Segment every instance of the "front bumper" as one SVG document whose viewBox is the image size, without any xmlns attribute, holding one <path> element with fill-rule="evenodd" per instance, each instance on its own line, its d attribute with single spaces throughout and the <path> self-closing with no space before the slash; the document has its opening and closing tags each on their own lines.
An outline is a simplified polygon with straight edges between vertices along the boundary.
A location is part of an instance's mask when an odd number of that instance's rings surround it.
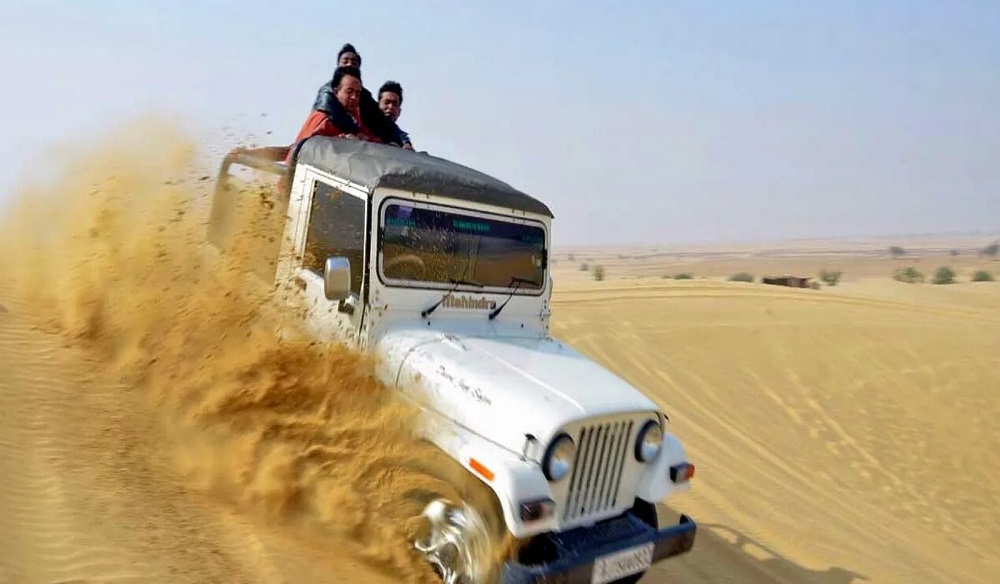
<svg viewBox="0 0 1000 584">
<path fill-rule="evenodd" d="M 566 584 L 591 583 L 595 564 L 601 557 L 644 544 L 653 543 L 652 564 L 690 551 L 694 543 L 697 525 L 692 519 L 682 514 L 678 523 L 666 528 L 656 529 L 643 521 L 629 511 L 619 517 L 588 527 L 582 527 L 562 533 L 546 535 L 557 550 L 556 559 L 543 565 L 524 565 L 512 560 L 507 561 L 503 569 L 501 583 L 508 584 L 560 583 Z"/>
</svg>

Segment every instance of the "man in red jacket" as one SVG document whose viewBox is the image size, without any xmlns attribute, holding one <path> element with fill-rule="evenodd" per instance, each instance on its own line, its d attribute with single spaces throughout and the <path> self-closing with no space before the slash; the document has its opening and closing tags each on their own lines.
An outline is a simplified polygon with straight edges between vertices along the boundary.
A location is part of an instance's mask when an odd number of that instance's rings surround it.
<svg viewBox="0 0 1000 584">
<path fill-rule="evenodd" d="M 375 142 L 383 142 L 362 121 L 359 104 L 362 94 L 361 74 L 357 67 L 337 67 L 331 83 L 334 99 L 329 101 L 323 109 L 316 109 L 312 111 L 297 135 L 289 152 L 288 162 L 294 149 L 294 145 L 310 137 L 318 135 L 363 140 Z"/>
<path fill-rule="evenodd" d="M 367 88 L 363 87 L 359 102 L 359 108 L 365 125 L 371 133 L 377 136 L 382 143 L 403 146 L 408 142 L 408 137 L 399 128 L 391 117 L 384 115 L 377 100 Z M 346 43 L 337 54 L 337 67 L 356 67 L 360 72 L 362 64 L 361 56 L 351 43 Z M 337 99 L 334 95 L 332 81 L 328 81 L 318 89 L 312 109 L 317 110 L 329 111 Z"/>
</svg>

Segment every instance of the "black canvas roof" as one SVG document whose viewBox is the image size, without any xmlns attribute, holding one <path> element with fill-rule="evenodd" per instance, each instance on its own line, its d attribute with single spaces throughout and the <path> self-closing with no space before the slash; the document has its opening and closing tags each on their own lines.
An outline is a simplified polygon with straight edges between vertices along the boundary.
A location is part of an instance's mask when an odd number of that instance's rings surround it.
<svg viewBox="0 0 1000 584">
<path fill-rule="evenodd" d="M 317 136 L 304 141 L 297 155 L 297 162 L 308 164 L 369 188 L 385 187 L 450 197 L 466 201 L 494 205 L 553 217 L 552 212 L 545 203 L 489 175 L 445 159 L 392 146 L 363 141 Z"/>
</svg>

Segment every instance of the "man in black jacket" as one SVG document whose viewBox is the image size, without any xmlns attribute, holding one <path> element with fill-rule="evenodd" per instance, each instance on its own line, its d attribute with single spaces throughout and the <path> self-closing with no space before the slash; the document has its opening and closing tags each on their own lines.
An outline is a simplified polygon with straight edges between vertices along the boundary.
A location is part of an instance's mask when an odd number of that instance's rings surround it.
<svg viewBox="0 0 1000 584">
<path fill-rule="evenodd" d="M 403 91 L 401 86 L 397 81 L 389 80 L 380 87 L 378 95 L 378 103 L 379 107 L 387 117 L 398 125 L 398 119 L 400 115 L 403 98 Z M 413 150 L 413 146 L 408 134 L 406 131 L 399 127 L 399 137 L 404 149 Z"/>
<path fill-rule="evenodd" d="M 400 146 L 404 144 L 404 135 L 395 122 L 383 113 L 378 103 L 367 88 L 363 87 L 359 105 L 363 124 L 379 137 L 383 143 Z M 332 114 L 336 111 L 336 98 L 333 91 L 332 79 L 319 88 L 312 110 Z M 351 43 L 346 43 L 338 53 L 338 67 L 355 67 L 360 71 L 361 63 L 360 55 Z"/>
</svg>

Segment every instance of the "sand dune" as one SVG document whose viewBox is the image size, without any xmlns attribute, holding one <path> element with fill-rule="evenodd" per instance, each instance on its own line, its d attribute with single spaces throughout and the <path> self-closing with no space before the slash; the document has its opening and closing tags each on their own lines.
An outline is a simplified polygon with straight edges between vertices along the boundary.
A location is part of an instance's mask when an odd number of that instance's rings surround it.
<svg viewBox="0 0 1000 584">
<path fill-rule="evenodd" d="M 159 127 L 140 129 L 131 140 L 153 130 L 164 145 L 159 157 L 129 158 L 128 140 L 114 139 L 115 149 L 82 158 L 53 186 L 29 192 L 35 219 L 6 218 L 0 264 L 6 275 L 0 293 L 0 583 L 111 582 L 433 582 L 430 572 L 406 546 L 414 516 L 430 492 L 475 498 L 483 495 L 431 450 L 414 447 L 407 434 L 406 411 L 386 398 L 363 358 L 319 346 L 278 342 L 264 291 L 248 290 L 230 275 L 210 276 L 190 244 L 200 227 L 190 197 L 195 187 L 174 175 L 192 166 L 187 145 Z M 1000 568 L 995 545 L 1000 539 L 1000 438 L 995 421 L 1000 413 L 1000 284 L 913 286 L 865 275 L 823 290 L 797 290 L 754 284 L 660 279 L 672 267 L 651 258 L 630 267 L 609 250 L 612 279 L 596 284 L 568 265 L 558 270 L 553 332 L 648 392 L 663 405 L 699 469 L 694 490 L 669 502 L 664 515 L 689 512 L 703 525 L 693 553 L 654 569 L 644 582 L 827 584 L 991 581 Z M 755 272 L 781 260 L 749 256 L 725 266 Z M 829 257 L 813 250 L 794 259 L 813 272 Z M 840 254 L 842 265 L 872 260 Z"/>
<path fill-rule="evenodd" d="M 20 306 L 8 304 L 9 312 L 0 316 L 0 331 L 0 477 L 0 583 L 105 582 L 222 582 L 245 583 L 349 581 L 356 573 L 360 581 L 393 582 L 339 549 L 321 545 L 314 537 L 291 537 L 269 522 L 194 491 L 178 477 L 169 459 L 159 456 L 170 438 L 162 433 L 141 396 L 130 387 L 109 383 L 93 370 L 94 362 L 21 314 Z"/>
<path fill-rule="evenodd" d="M 0 531 L 3 535 L 3 582 L 114 581 L 154 581 L 166 578 L 190 582 L 225 579 L 243 572 L 221 548 L 219 534 L 187 527 L 185 504 L 164 481 L 151 480 L 150 462 L 141 449 L 153 434 L 134 421 L 129 391 L 92 382 L 86 363 L 63 344 L 35 328 L 14 303 L 0 327 L 0 380 L 0 401 L 4 422 L 0 437 Z"/>
<path fill-rule="evenodd" d="M 1000 313 L 987 304 L 959 306 L 944 287 L 927 288 L 918 303 L 834 292 L 739 284 L 672 283 L 641 286 L 608 283 L 562 288 L 553 304 L 555 332 L 651 394 L 662 403 L 700 468 L 695 490 L 671 503 L 708 524 L 694 553 L 657 572 L 688 582 L 754 581 L 750 574 L 760 574 L 760 581 L 850 583 L 853 574 L 875 582 L 987 582 L 998 569 L 1000 466 L 995 418 L 1000 412 Z M 1000 299 L 1000 287 L 994 285 L 983 294 Z M 903 291 L 909 285 L 890 282 Z M 928 302 L 936 293 L 939 305 Z"/>
</svg>

